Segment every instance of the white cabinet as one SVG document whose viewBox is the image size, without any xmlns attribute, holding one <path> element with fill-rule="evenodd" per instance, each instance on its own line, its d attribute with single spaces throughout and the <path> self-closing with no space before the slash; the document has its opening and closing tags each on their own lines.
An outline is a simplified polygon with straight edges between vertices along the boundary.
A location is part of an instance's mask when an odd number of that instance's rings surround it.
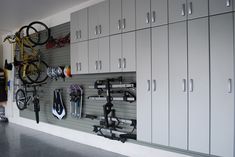
<svg viewBox="0 0 235 157">
<path fill-rule="evenodd" d="M 208 0 L 169 0 L 169 23 L 175 23 L 173 22 L 183 21 L 187 19 L 192 19 L 201 17 L 208 16 Z"/>
<path fill-rule="evenodd" d="M 91 40 L 89 40 L 89 73 L 105 73 L 110 71 L 110 67 L 109 58 L 110 57 L 109 52 L 109 37 L 106 37 L 97 39 Z"/>
<path fill-rule="evenodd" d="M 209 154 L 209 90 L 209 56 L 208 17 L 199 19 L 188 21 L 188 27 L 186 22 L 174 23 L 176 24 L 170 24 L 169 29 L 169 55 L 170 73 L 169 71 L 170 79 L 170 146 L 182 149 Z"/>
<path fill-rule="evenodd" d="M 137 95 L 137 122 L 138 120 L 137 129 L 137 139 L 141 141 L 150 142 L 157 144 L 168 146 L 168 107 L 168 26 L 162 26 L 160 27 L 152 28 L 152 30 L 149 29 L 137 31 Z"/>
<path fill-rule="evenodd" d="M 113 64 L 110 64 L 110 71 L 113 72 L 127 72 L 136 71 L 136 59 L 135 55 L 136 51 L 135 46 L 135 32 L 131 32 L 127 33 L 116 35 L 110 37 L 110 62 Z"/>
<path fill-rule="evenodd" d="M 70 58 L 71 64 L 71 73 L 74 74 L 87 74 L 88 72 L 88 41 L 82 41 L 84 42 L 80 42 L 71 44 Z"/>
<path fill-rule="evenodd" d="M 162 25 L 167 24 L 167 14 L 168 16 L 167 9 L 167 5 L 168 1 L 166 0 L 136 0 L 136 28 L 138 29 L 149 28 L 147 27 Z"/>
<path fill-rule="evenodd" d="M 109 1 L 107 0 L 103 2 L 102 2 L 88 8 L 88 12 L 89 26 L 89 39 L 92 39 L 100 37 L 108 36 L 109 34 Z"/>
<path fill-rule="evenodd" d="M 210 17 L 210 34 L 211 56 L 211 154 L 219 156 L 230 157 L 234 156 L 234 55 L 234 51 L 233 44 L 234 46 L 233 35 L 233 13 L 227 14 Z"/>
<path fill-rule="evenodd" d="M 209 10 L 209 14 L 212 15 L 223 13 L 229 12 L 233 10 L 233 0 L 209 0 L 209 5 L 210 9 Z"/>
<path fill-rule="evenodd" d="M 81 10 L 80 10 L 71 14 L 71 24 L 70 29 L 71 35 L 70 39 L 71 37 L 71 43 L 87 40 L 88 40 L 88 13 L 87 9 L 83 9 Z"/>
<path fill-rule="evenodd" d="M 126 32 L 135 30 L 135 0 L 110 0 L 110 34 L 117 34 L 122 32 Z"/>
</svg>

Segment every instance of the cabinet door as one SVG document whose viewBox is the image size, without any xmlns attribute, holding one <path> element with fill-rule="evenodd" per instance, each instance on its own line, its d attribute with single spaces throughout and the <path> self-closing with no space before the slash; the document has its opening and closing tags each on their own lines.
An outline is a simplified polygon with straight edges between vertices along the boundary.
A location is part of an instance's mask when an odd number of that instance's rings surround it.
<svg viewBox="0 0 235 157">
<path fill-rule="evenodd" d="M 70 46 L 70 60 L 71 70 L 71 74 L 78 74 L 78 52 L 79 48 L 78 43 L 72 43 Z"/>
<path fill-rule="evenodd" d="M 152 131 L 151 126 L 152 124 L 151 119 L 152 121 L 151 110 L 151 56 L 150 29 L 145 29 L 147 30 L 143 30 L 137 31 L 137 37 L 136 35 L 137 41 L 137 86 L 137 122 L 138 120 L 137 129 L 137 137 L 138 141 L 151 142 L 152 137 L 151 136 Z"/>
<path fill-rule="evenodd" d="M 169 25 L 169 59 L 170 69 L 169 73 L 170 77 L 170 138 L 170 146 L 182 149 L 187 149 L 187 115 L 188 117 L 187 110 L 187 41 L 186 22 L 177 23 Z"/>
<path fill-rule="evenodd" d="M 131 72 L 136 71 L 136 49 L 135 45 L 136 40 L 135 36 L 135 32 L 129 32 L 131 33 L 126 33 L 122 34 L 122 52 L 123 52 L 122 54 L 123 58 L 122 63 L 122 67 L 124 72 Z"/>
<path fill-rule="evenodd" d="M 211 60 L 211 154 L 219 156 L 223 156 L 230 157 L 234 156 L 233 152 L 234 150 L 234 69 L 233 40 L 233 13 L 221 15 L 211 17 L 210 22 L 210 30 Z"/>
<path fill-rule="evenodd" d="M 109 41 L 109 37 L 103 37 L 105 38 L 100 38 L 99 41 L 99 68 L 100 72 L 104 73 L 109 72 L 110 72 L 110 64 L 109 59 L 110 61 Z"/>
<path fill-rule="evenodd" d="M 232 6 L 232 0 L 209 0 L 209 4 L 210 8 L 209 13 L 211 15 L 223 13 L 232 11 L 233 7 L 232 8 L 233 4 Z"/>
<path fill-rule="evenodd" d="M 89 39 L 93 39 L 98 37 L 98 14 L 99 16 L 98 8 L 99 10 L 98 4 L 93 6 L 92 6 L 88 8 L 88 12 L 89 26 Z"/>
<path fill-rule="evenodd" d="M 156 26 L 160 25 L 167 24 L 168 20 L 167 22 L 168 10 L 168 1 L 166 0 L 152 0 L 151 3 L 151 18 L 152 26 Z"/>
<path fill-rule="evenodd" d="M 93 40 L 89 40 L 89 73 L 96 73 L 100 70 L 97 69 L 99 68 L 98 65 L 99 64 L 98 61 L 99 60 L 98 57 L 98 53 L 99 39 L 95 39 Z"/>
<path fill-rule="evenodd" d="M 111 36 L 113 34 L 121 33 L 122 23 L 121 25 L 122 15 L 122 0 L 110 0 L 110 32 Z"/>
<path fill-rule="evenodd" d="M 168 146 L 168 139 L 169 131 L 168 127 L 169 125 L 168 98 L 168 26 L 162 26 L 160 27 L 156 27 L 152 29 L 152 86 L 152 138 L 152 143 Z"/>
<path fill-rule="evenodd" d="M 87 8 L 85 9 L 83 9 L 79 11 L 79 23 L 78 21 L 79 25 L 79 30 L 80 28 L 79 32 L 80 30 L 79 35 L 79 41 L 89 40 L 88 39 L 88 12 Z"/>
<path fill-rule="evenodd" d="M 186 20 L 187 18 L 187 9 L 186 0 L 169 0 L 169 21 L 170 23 Z"/>
<path fill-rule="evenodd" d="M 75 12 L 71 14 L 70 19 L 71 17 L 70 21 L 71 21 L 70 27 L 71 37 L 70 36 L 71 40 L 71 43 L 77 42 L 79 37 L 78 35 L 79 31 L 78 33 L 79 27 L 79 21 L 78 23 L 79 19 L 78 20 L 79 16 L 79 12 Z"/>
<path fill-rule="evenodd" d="M 122 35 L 120 34 L 118 35 L 110 36 L 110 61 L 111 65 L 110 63 L 110 68 L 111 72 L 121 72 L 122 70 Z"/>
<path fill-rule="evenodd" d="M 130 31 L 135 30 L 135 18 L 136 20 L 135 12 L 136 14 L 135 9 L 135 0 L 122 0 L 122 18 L 123 16 L 122 23 L 122 28 L 123 32 L 127 32 Z"/>
<path fill-rule="evenodd" d="M 83 41 L 85 42 L 79 42 L 78 45 L 78 58 L 77 56 L 78 60 L 78 70 L 79 72 L 77 73 L 82 74 L 87 74 L 88 72 L 88 41 Z"/>
<path fill-rule="evenodd" d="M 98 16 L 99 20 L 97 21 L 99 21 L 98 25 L 99 24 L 98 28 L 99 36 L 100 37 L 108 36 L 109 34 L 109 0 L 107 0 L 98 4 L 99 12 L 98 11 L 99 17 Z"/>
<path fill-rule="evenodd" d="M 203 19 L 192 20 L 188 22 L 188 61 L 189 65 L 188 69 L 189 73 L 188 78 L 189 76 L 189 135 L 189 150 L 202 153 L 209 154 L 209 111 L 209 72 L 210 74 L 209 67 L 209 45 L 208 18 L 201 18 Z"/>
<path fill-rule="evenodd" d="M 187 2 L 188 8 L 187 6 L 188 19 L 192 19 L 202 17 L 208 16 L 208 0 L 188 0 Z"/>
<path fill-rule="evenodd" d="M 150 17 L 150 0 L 136 0 L 136 29 L 140 29 L 150 27 L 151 20 Z"/>
</svg>

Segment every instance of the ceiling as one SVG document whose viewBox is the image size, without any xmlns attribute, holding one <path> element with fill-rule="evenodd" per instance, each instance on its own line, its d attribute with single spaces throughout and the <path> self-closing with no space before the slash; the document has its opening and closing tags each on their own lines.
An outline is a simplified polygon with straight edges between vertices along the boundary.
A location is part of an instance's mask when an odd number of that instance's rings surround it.
<svg viewBox="0 0 235 157">
<path fill-rule="evenodd" d="M 45 18 L 49 16 L 67 9 L 80 4 L 90 0 L 1 0 L 0 3 L 0 35 L 3 33 L 8 32 L 22 26 L 22 25 L 28 21 L 32 21 Z"/>
</svg>

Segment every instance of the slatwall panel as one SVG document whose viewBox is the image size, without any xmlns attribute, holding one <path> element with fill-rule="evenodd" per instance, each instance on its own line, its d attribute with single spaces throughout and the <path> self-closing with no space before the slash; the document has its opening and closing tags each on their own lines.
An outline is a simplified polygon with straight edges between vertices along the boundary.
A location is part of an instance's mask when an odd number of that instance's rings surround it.
<svg viewBox="0 0 235 157">
<path fill-rule="evenodd" d="M 105 101 L 100 101 L 88 100 L 87 97 L 92 95 L 96 95 L 97 91 L 94 89 L 89 89 L 88 86 L 93 85 L 97 79 L 103 79 L 116 77 L 123 76 L 125 82 L 136 82 L 136 73 L 113 73 L 111 74 L 95 74 L 79 75 L 68 78 L 64 80 L 60 79 L 56 81 L 48 79 L 47 84 L 39 89 L 40 101 L 41 110 L 40 113 L 40 121 L 56 125 L 78 130 L 88 132 L 92 132 L 92 125 L 98 124 L 98 121 L 82 118 L 84 119 L 76 119 L 71 117 L 69 113 L 70 109 L 69 96 L 68 89 L 71 84 L 78 84 L 83 86 L 85 94 L 84 95 L 83 109 L 83 113 L 89 114 L 102 115 L 103 113 L 103 109 L 102 107 L 105 103 Z M 41 47 L 42 57 L 48 64 L 50 66 L 62 66 L 70 64 L 70 46 L 68 45 L 61 48 L 49 49 L 48 51 L 45 47 Z M 59 88 L 63 88 L 63 99 L 65 104 L 67 108 L 68 114 L 66 118 L 62 120 L 58 120 L 52 115 L 51 111 L 53 100 L 53 91 Z M 113 102 L 117 117 L 120 117 L 130 119 L 136 119 L 136 103 L 130 103 L 119 101 L 115 101 Z M 55 38 L 64 36 L 69 32 L 70 28 L 69 22 L 52 28 L 52 34 Z M 20 111 L 20 116 L 31 119 L 36 119 L 33 110 L 33 104 L 29 108 L 21 112 Z"/>
</svg>

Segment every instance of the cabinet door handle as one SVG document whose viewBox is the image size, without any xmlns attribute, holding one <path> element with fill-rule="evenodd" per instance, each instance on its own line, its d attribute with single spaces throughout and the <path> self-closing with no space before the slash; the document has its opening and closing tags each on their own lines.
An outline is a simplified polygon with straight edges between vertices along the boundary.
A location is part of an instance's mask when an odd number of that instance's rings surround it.
<svg viewBox="0 0 235 157">
<path fill-rule="evenodd" d="M 183 79 L 182 82 L 182 88 L 183 92 L 186 92 L 186 79 Z"/>
<path fill-rule="evenodd" d="M 76 62 L 76 71 L 78 71 L 78 62 Z"/>
<path fill-rule="evenodd" d="M 126 20 L 127 19 L 123 18 L 122 29 L 125 29 L 126 27 Z"/>
<path fill-rule="evenodd" d="M 96 59 L 95 64 L 95 70 L 98 70 L 98 61 Z"/>
<path fill-rule="evenodd" d="M 150 91 L 150 80 L 147 80 L 147 91 Z"/>
<path fill-rule="evenodd" d="M 78 39 L 78 33 L 79 33 L 76 29 L 76 39 Z"/>
<path fill-rule="evenodd" d="M 79 37 L 81 40 L 82 36 L 82 31 L 80 29 L 79 33 Z"/>
<path fill-rule="evenodd" d="M 156 89 L 156 80 L 153 80 L 153 90 L 155 93 Z"/>
<path fill-rule="evenodd" d="M 193 5 L 192 7 L 192 2 L 189 3 L 188 14 L 191 15 L 192 13 L 192 9 Z"/>
<path fill-rule="evenodd" d="M 102 61 L 100 59 L 99 64 L 100 68 L 99 68 L 101 71 L 102 67 Z"/>
<path fill-rule="evenodd" d="M 230 7 L 231 3 L 230 0 L 226 0 L 226 7 Z"/>
<path fill-rule="evenodd" d="M 119 18 L 118 23 L 118 30 L 122 29 L 121 28 L 121 20 Z"/>
<path fill-rule="evenodd" d="M 98 33 L 98 26 L 96 24 L 95 29 L 95 35 L 99 34 Z"/>
<path fill-rule="evenodd" d="M 190 79 L 190 85 L 189 83 L 190 88 L 189 86 L 190 89 L 190 92 L 193 92 L 194 88 L 194 86 L 193 79 Z"/>
<path fill-rule="evenodd" d="M 82 70 L 82 63 L 80 61 L 79 66 L 81 72 Z"/>
<path fill-rule="evenodd" d="M 232 93 L 232 79 L 228 79 L 228 93 Z"/>
<path fill-rule="evenodd" d="M 152 23 L 155 23 L 156 19 L 156 12 L 154 10 L 152 13 Z"/>
<path fill-rule="evenodd" d="M 123 67 L 125 70 L 126 66 L 126 58 L 123 58 Z"/>
<path fill-rule="evenodd" d="M 150 17 L 150 13 L 148 12 L 146 15 L 146 23 L 149 24 Z"/>
<path fill-rule="evenodd" d="M 118 68 L 121 69 L 121 58 L 117 59 L 119 60 L 118 64 Z"/>
<path fill-rule="evenodd" d="M 102 32 L 102 27 L 103 26 L 99 25 L 99 34 L 103 33 Z"/>
<path fill-rule="evenodd" d="M 186 5 L 184 4 L 182 4 L 182 8 L 181 15 L 184 16 L 185 16 Z"/>
</svg>

